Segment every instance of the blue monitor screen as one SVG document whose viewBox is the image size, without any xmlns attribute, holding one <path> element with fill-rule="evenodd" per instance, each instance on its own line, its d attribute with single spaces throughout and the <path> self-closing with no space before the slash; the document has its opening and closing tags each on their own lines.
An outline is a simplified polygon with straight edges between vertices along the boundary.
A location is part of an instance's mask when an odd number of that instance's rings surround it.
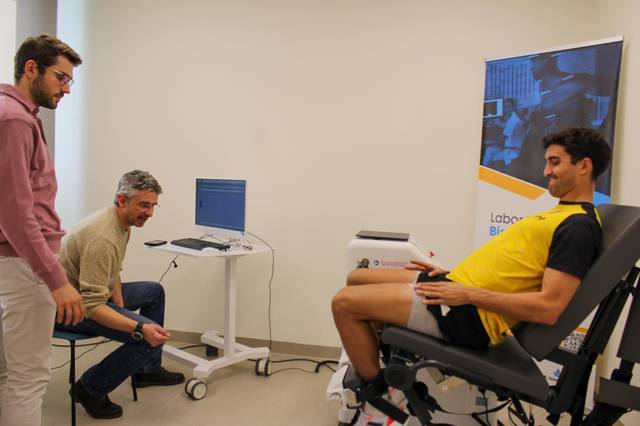
<svg viewBox="0 0 640 426">
<path fill-rule="evenodd" d="M 196 225 L 206 226 L 237 231 L 244 232 L 245 228 L 245 216 L 246 180 L 202 179 L 196 179 L 196 197 L 195 220 Z"/>
</svg>

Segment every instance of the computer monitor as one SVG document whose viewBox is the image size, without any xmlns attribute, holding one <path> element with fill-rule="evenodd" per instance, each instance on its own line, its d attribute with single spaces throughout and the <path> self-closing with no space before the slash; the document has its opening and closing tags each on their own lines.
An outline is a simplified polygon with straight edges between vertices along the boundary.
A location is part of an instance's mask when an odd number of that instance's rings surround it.
<svg viewBox="0 0 640 426">
<path fill-rule="evenodd" d="M 245 229 L 246 195 L 246 180 L 213 179 L 196 178 L 195 223 L 199 231 L 223 238 L 243 238 Z"/>
</svg>

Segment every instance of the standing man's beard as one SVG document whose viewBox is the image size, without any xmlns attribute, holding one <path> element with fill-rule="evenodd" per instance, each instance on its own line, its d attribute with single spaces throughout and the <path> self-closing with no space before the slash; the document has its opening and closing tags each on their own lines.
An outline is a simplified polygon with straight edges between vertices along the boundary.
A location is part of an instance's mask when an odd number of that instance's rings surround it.
<svg viewBox="0 0 640 426">
<path fill-rule="evenodd" d="M 38 106 L 50 109 L 56 109 L 58 103 L 54 101 L 54 95 L 47 96 L 43 88 L 43 80 L 42 75 L 36 78 L 33 84 L 31 94 L 34 101 Z"/>
</svg>

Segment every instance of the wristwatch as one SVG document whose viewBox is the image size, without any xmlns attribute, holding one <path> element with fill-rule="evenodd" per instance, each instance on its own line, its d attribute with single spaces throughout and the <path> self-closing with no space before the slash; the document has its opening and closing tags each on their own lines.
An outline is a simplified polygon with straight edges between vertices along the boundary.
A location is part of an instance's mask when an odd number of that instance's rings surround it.
<svg viewBox="0 0 640 426">
<path fill-rule="evenodd" d="M 138 322 L 134 330 L 131 334 L 132 338 L 137 341 L 142 341 L 144 337 L 142 333 L 142 330 L 144 323 L 140 322 Z"/>
</svg>

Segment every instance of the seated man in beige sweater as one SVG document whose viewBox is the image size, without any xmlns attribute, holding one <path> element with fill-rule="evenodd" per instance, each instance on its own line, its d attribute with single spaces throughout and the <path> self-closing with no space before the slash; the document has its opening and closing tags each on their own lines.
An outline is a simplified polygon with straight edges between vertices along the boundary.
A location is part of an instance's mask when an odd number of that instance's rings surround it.
<svg viewBox="0 0 640 426">
<path fill-rule="evenodd" d="M 157 282 L 139 282 L 121 283 L 120 274 L 132 226 L 142 227 L 152 215 L 162 190 L 155 178 L 145 171 L 135 170 L 124 174 L 119 182 L 113 206 L 100 210 L 87 217 L 69 232 L 62 241 L 60 260 L 70 282 L 81 294 L 86 310 L 86 318 L 75 326 L 59 325 L 59 329 L 100 335 L 124 343 L 100 362 L 86 371 L 73 387 L 77 399 L 93 418 L 114 418 L 122 416 L 122 408 L 110 401 L 108 395 L 134 372 L 137 387 L 180 384 L 185 380 L 181 373 L 172 373 L 161 367 L 162 345 L 169 337 L 168 331 L 163 328 L 165 300 L 163 288 Z"/>
</svg>

